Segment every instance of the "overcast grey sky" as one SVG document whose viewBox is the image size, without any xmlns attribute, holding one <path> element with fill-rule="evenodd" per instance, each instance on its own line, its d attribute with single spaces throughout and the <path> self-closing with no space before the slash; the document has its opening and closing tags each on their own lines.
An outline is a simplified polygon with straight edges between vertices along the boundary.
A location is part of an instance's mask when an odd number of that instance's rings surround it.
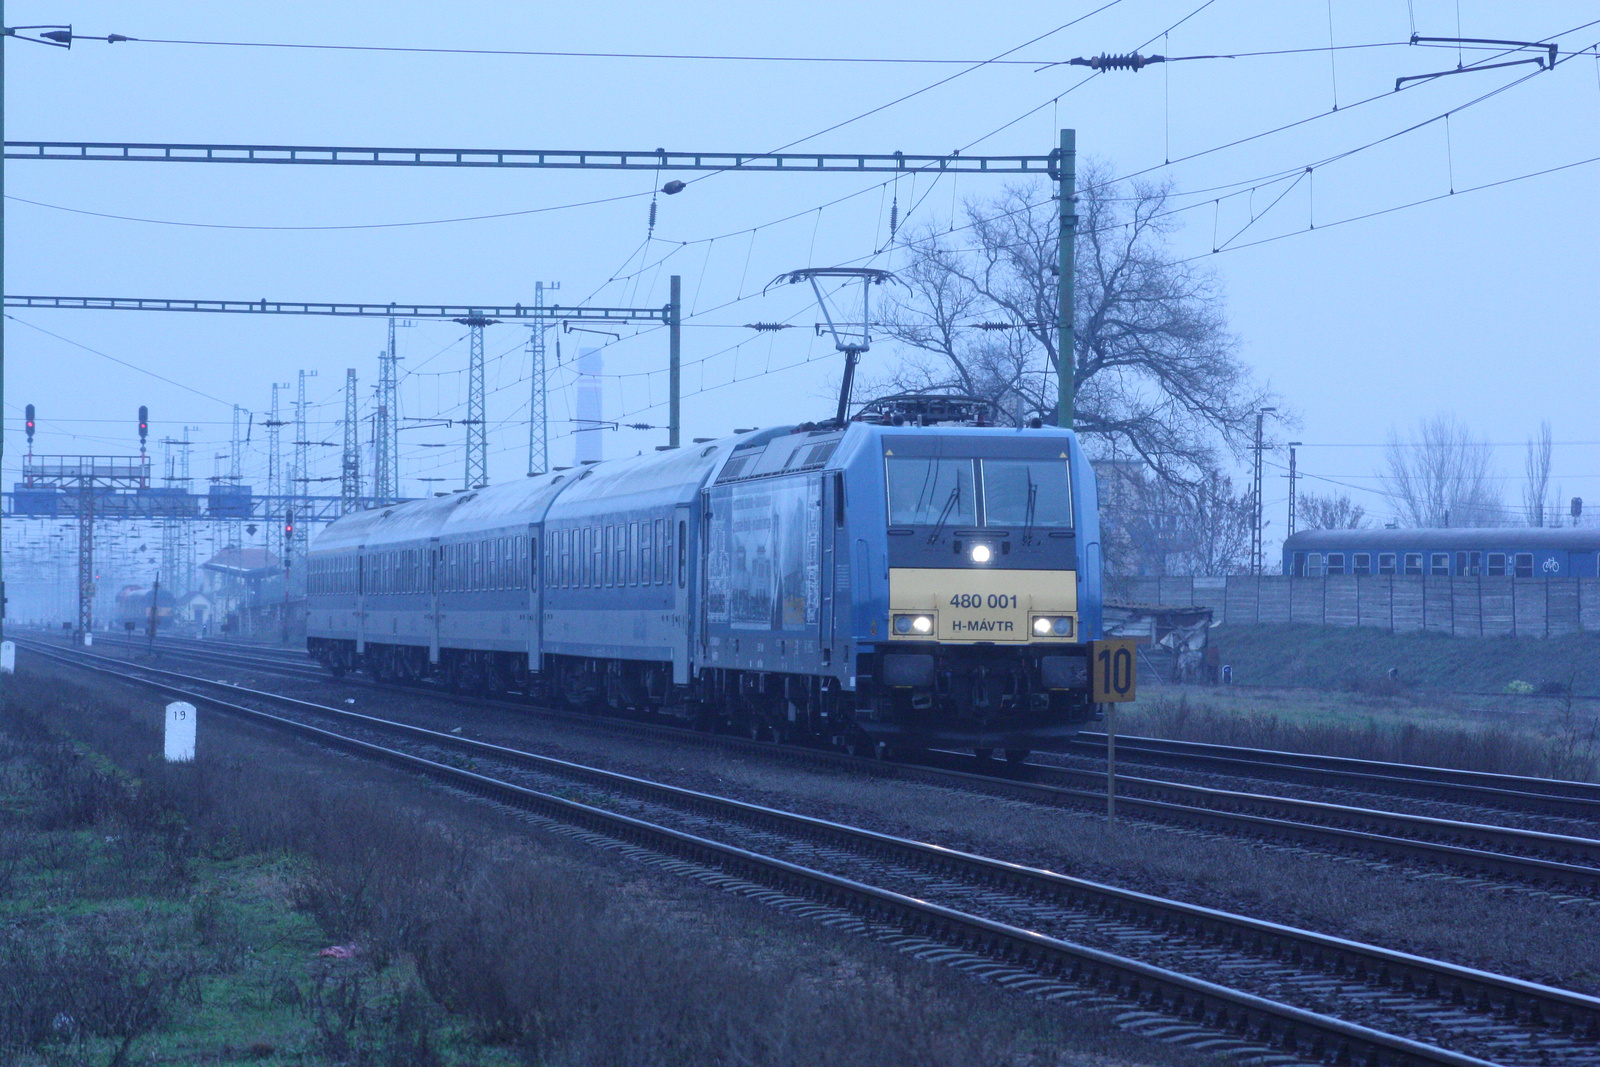
<svg viewBox="0 0 1600 1067">
<path fill-rule="evenodd" d="M 1245 359 L 1299 417 L 1300 468 L 1321 490 L 1349 488 L 1380 520 L 1392 510 L 1371 489 L 1387 431 L 1438 411 L 1454 412 L 1495 443 L 1509 503 L 1520 493 L 1523 442 L 1548 417 L 1555 430 L 1555 483 L 1600 507 L 1595 314 L 1600 162 L 1600 9 L 1593 3 L 1394 0 L 1308 4 L 1142 0 L 1000 4 L 931 2 L 471 4 L 353 3 L 13 3 L 6 24 L 71 22 L 77 32 L 154 39 L 712 55 L 984 60 L 1089 15 L 1008 57 L 1039 63 L 944 65 L 460 55 L 79 41 L 70 51 L 6 41 L 6 134 L 11 139 L 761 152 L 798 141 L 815 151 L 1047 153 L 1063 126 L 1076 128 L 1080 153 L 1125 174 L 1172 179 L 1185 212 L 1173 248 L 1217 273 Z M 560 281 L 559 302 L 661 306 L 671 272 L 685 276 L 685 436 L 828 415 L 839 367 L 830 346 L 802 329 L 755 335 L 744 322 L 816 319 L 799 287 L 762 297 L 764 284 L 784 269 L 857 261 L 882 267 L 889 203 L 935 225 L 1008 179 L 972 176 L 884 184 L 879 176 L 722 174 L 661 201 L 653 241 L 643 250 L 654 174 L 10 161 L 5 171 L 7 293 L 231 299 L 531 303 L 535 280 Z M 137 404 L 151 406 L 153 439 L 195 426 L 194 474 L 204 479 L 227 446 L 232 403 L 258 412 L 245 476 L 261 487 L 270 385 L 312 369 L 313 440 L 336 440 L 345 368 L 355 367 L 370 398 L 383 320 L 26 310 L 6 323 L 6 482 L 23 454 L 22 405 L 39 406 L 41 453 L 131 453 Z M 402 332 L 404 416 L 461 418 L 465 402 L 466 331 L 453 323 L 423 323 Z M 527 328 L 504 324 L 488 330 L 491 481 L 526 470 Z M 625 331 L 605 352 L 606 418 L 665 424 L 665 335 Z M 1527 66 L 1447 77 L 1394 93 L 1395 77 L 1455 67 L 1458 52 L 1400 45 L 1412 34 L 1556 41 L 1581 55 L 1543 74 Z M 459 484 L 462 429 L 406 431 L 402 468 L 406 492 Z M 1302 54 L 1187 62 L 1102 75 L 1046 62 L 1135 48 L 1172 55 L 1313 48 Z M 565 365 L 551 375 L 552 459 L 570 462 L 574 374 Z M 606 434 L 607 455 L 629 454 L 665 441 L 660 430 Z M 954 79 L 815 138 L 806 137 L 958 73 Z M 314 229 L 441 220 L 535 211 L 480 221 L 359 229 Z M 236 230 L 116 220 L 36 205 L 175 223 L 268 227 Z M 561 336 L 562 360 L 608 337 Z M 1280 531 L 1285 490 L 1272 478 L 1267 509 Z M 867 373 L 896 357 L 886 344 L 869 353 Z M 337 474 L 337 449 L 319 449 L 323 474 Z M 1477 187 L 1572 163 L 1564 170 L 1475 191 Z"/>
</svg>

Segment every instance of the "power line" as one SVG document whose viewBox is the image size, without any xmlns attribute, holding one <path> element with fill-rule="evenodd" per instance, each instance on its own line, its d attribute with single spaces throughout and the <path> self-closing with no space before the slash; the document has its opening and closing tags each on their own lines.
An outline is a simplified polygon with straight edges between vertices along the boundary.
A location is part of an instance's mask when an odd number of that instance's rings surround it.
<svg viewBox="0 0 1600 1067">
<path fill-rule="evenodd" d="M 232 402 L 223 400 L 186 384 L 169 378 L 114 356 L 110 355 L 21 319 L 9 313 L 5 313 L 5 318 L 66 343 L 166 383 L 193 393 L 204 398 L 231 408 L 235 406 Z"/>
<path fill-rule="evenodd" d="M 327 231 L 414 227 L 453 224 L 531 215 L 612 203 L 652 195 L 648 193 L 631 193 L 609 197 L 558 205 L 463 217 L 383 223 L 316 225 L 257 225 L 209 223 L 137 217 L 101 212 L 26 199 L 8 194 L 4 199 L 60 211 L 122 221 L 181 227 L 233 230 L 288 231 Z"/>
</svg>

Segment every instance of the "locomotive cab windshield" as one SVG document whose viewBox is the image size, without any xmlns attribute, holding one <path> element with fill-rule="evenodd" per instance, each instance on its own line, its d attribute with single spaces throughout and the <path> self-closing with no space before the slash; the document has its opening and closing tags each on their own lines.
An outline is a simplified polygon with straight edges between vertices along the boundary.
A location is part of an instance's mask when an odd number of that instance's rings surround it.
<svg viewBox="0 0 1600 1067">
<path fill-rule="evenodd" d="M 1072 529 L 1070 479 L 1065 459 L 1019 458 L 961 458 L 888 455 L 886 459 L 890 526 L 1016 527 L 1025 536 L 1034 529 Z"/>
</svg>

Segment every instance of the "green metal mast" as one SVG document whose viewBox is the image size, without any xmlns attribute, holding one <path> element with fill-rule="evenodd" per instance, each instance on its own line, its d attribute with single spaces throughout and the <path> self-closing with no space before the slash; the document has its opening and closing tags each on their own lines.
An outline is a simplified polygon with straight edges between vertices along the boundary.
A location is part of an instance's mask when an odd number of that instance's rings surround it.
<svg viewBox="0 0 1600 1067">
<path fill-rule="evenodd" d="M 1065 129 L 1060 132 L 1060 147 L 1056 173 L 1059 200 L 1057 364 L 1058 376 L 1058 426 L 1070 428 L 1074 425 L 1075 386 L 1074 268 L 1076 223 L 1075 194 L 1075 130 Z"/>
</svg>

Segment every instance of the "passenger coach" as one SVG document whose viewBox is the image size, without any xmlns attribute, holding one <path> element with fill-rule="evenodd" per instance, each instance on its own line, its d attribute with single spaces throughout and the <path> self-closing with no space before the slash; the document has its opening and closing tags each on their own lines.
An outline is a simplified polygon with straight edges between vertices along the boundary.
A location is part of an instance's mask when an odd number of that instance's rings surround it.
<svg viewBox="0 0 1600 1067">
<path fill-rule="evenodd" d="M 1284 542 L 1283 574 L 1298 577 L 1337 575 L 1395 575 L 1515 577 L 1594 577 L 1600 574 L 1600 529 L 1505 527 L 1490 528 L 1313 530 L 1297 532 Z"/>
<path fill-rule="evenodd" d="M 578 705 L 647 708 L 730 724 L 759 736 L 816 736 L 859 748 L 914 748 L 937 743 L 1022 754 L 1043 739 L 1071 734 L 1090 713 L 1085 645 L 1101 628 L 1099 536 L 1094 476 L 1070 430 L 983 426 L 946 404 L 919 407 L 908 399 L 847 423 L 778 427 L 348 516 L 326 528 L 309 553 L 308 647 L 334 671 L 361 668 L 379 677 L 435 681 L 474 692 L 519 692 Z"/>
</svg>

